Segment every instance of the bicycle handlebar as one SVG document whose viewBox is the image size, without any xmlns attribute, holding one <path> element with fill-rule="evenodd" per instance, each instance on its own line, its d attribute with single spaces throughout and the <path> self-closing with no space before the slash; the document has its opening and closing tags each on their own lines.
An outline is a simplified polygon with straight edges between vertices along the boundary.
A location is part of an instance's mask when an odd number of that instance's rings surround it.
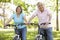
<svg viewBox="0 0 60 40">
<path fill-rule="evenodd" d="M 29 24 L 23 23 L 21 23 L 17 25 L 13 24 L 8 24 L 5 26 L 14 26 L 25 25 L 38 25 L 38 23 L 27 23 Z"/>
</svg>

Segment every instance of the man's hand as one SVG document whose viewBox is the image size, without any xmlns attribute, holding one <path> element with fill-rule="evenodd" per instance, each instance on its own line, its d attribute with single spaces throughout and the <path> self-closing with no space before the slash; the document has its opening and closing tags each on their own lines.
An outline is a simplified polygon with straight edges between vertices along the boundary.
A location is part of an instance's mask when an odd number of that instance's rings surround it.
<svg viewBox="0 0 60 40">
<path fill-rule="evenodd" d="M 46 22 L 46 26 L 47 25 L 52 22 L 50 22 L 50 20 L 49 22 Z"/>
<path fill-rule="evenodd" d="M 4 24 L 5 27 L 7 24 Z"/>
<path fill-rule="evenodd" d="M 7 24 L 5 22 L 4 26 L 5 30 L 7 27 L 6 26 Z"/>
</svg>

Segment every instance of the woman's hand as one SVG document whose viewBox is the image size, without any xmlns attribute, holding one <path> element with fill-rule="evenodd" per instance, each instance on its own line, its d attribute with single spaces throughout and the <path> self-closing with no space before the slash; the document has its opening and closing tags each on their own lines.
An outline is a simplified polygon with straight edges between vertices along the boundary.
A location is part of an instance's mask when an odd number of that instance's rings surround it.
<svg viewBox="0 0 60 40">
<path fill-rule="evenodd" d="M 28 22 L 24 23 L 27 25 L 28 25 Z"/>
</svg>

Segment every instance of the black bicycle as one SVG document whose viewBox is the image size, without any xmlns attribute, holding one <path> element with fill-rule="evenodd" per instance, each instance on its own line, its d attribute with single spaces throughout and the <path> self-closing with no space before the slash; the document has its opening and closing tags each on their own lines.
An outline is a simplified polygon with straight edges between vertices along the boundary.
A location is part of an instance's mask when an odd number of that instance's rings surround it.
<svg viewBox="0 0 60 40">
<path fill-rule="evenodd" d="M 37 35 L 35 40 L 47 40 L 47 34 L 45 29 L 43 33 L 39 30 L 40 29 L 40 25 L 45 25 L 47 23 L 40 23 L 42 24 L 38 25 L 38 31 L 38 35 Z M 47 24 L 52 24 L 50 23 L 49 23 Z"/>
</svg>

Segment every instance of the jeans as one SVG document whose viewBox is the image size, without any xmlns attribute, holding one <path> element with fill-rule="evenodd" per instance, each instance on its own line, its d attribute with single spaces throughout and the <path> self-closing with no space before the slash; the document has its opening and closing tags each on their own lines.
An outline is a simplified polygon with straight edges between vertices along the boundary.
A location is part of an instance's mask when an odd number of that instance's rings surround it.
<svg viewBox="0 0 60 40">
<path fill-rule="evenodd" d="M 22 39 L 20 40 L 26 40 L 26 33 L 27 31 L 26 26 L 25 28 L 19 29 L 15 29 L 15 33 L 18 35 L 20 35 L 18 36 Z"/>
<path fill-rule="evenodd" d="M 45 29 L 43 28 L 38 28 L 39 33 L 38 31 L 39 34 L 40 32 L 40 35 L 45 34 L 46 34 L 45 38 L 47 39 L 45 40 L 53 40 L 52 31 L 52 27 L 48 28 Z M 45 31 L 45 32 L 44 33 L 44 31 Z"/>
</svg>

